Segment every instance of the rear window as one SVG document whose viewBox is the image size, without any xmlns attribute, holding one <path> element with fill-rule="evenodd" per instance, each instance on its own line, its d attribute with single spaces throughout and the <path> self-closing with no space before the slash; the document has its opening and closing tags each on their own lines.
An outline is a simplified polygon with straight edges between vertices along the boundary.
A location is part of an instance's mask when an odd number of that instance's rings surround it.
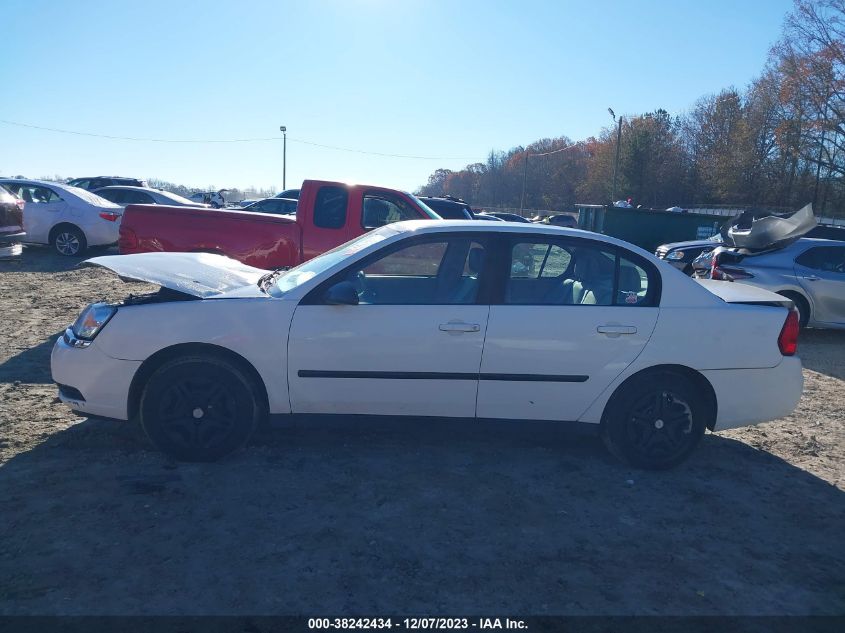
<svg viewBox="0 0 845 633">
<path fill-rule="evenodd" d="M 336 229 L 342 228 L 346 223 L 346 218 L 348 202 L 348 191 L 345 187 L 325 186 L 318 191 L 316 198 L 314 210 L 314 225 L 321 228 Z"/>
</svg>

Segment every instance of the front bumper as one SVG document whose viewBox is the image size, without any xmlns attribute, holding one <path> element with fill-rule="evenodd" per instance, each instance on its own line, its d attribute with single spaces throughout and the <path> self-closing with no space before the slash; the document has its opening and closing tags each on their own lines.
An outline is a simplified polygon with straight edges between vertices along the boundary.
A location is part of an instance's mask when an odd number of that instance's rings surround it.
<svg viewBox="0 0 845 633">
<path fill-rule="evenodd" d="M 142 361 L 116 360 L 98 349 L 95 342 L 83 347 L 74 347 L 63 334 L 56 342 L 51 353 L 51 369 L 53 380 L 60 385 L 59 398 L 74 410 L 83 414 L 124 420 L 128 419 L 127 409 L 129 389 L 133 378 Z"/>
</svg>

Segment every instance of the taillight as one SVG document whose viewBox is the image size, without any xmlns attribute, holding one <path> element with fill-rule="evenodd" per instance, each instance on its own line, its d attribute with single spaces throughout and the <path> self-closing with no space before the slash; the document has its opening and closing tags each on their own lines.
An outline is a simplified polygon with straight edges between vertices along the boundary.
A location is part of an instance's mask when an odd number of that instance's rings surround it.
<svg viewBox="0 0 845 633">
<path fill-rule="evenodd" d="M 795 354 L 797 350 L 797 345 L 800 326 L 799 315 L 797 310 L 793 308 L 789 311 L 779 336 L 778 339 L 778 345 L 781 353 L 785 356 L 791 356 Z"/>
<path fill-rule="evenodd" d="M 105 211 L 98 214 L 102 219 L 113 222 L 117 221 L 121 216 L 121 214 L 114 212 L 109 212 Z"/>
</svg>

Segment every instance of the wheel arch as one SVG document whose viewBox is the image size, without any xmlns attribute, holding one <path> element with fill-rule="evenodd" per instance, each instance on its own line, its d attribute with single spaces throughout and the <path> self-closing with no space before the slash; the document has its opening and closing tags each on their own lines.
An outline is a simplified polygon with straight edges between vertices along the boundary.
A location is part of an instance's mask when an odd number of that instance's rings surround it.
<svg viewBox="0 0 845 633">
<path fill-rule="evenodd" d="M 212 355 L 222 358 L 230 362 L 246 373 L 258 391 L 262 406 L 267 412 L 269 405 L 269 398 L 266 386 L 260 374 L 248 360 L 239 354 L 227 348 L 207 343 L 182 343 L 163 348 L 150 356 L 144 361 L 135 373 L 130 384 L 127 403 L 127 415 L 130 420 L 137 417 L 142 392 L 145 385 L 154 372 L 165 363 L 181 356 L 201 354 Z"/>
<path fill-rule="evenodd" d="M 715 426 L 718 410 L 718 402 L 714 388 L 708 379 L 700 372 L 684 365 L 676 364 L 662 364 L 652 366 L 642 369 L 627 377 L 617 386 L 605 404 L 601 419 L 601 424 L 605 424 L 605 419 L 614 402 L 616 395 L 628 384 L 634 380 L 638 380 L 647 375 L 659 373 L 671 373 L 682 377 L 690 381 L 702 395 L 707 409 L 706 428 L 712 431 Z"/>
<path fill-rule="evenodd" d="M 804 302 L 807 309 L 806 322 L 807 323 L 811 320 L 814 310 L 814 305 L 808 293 L 793 287 L 789 287 L 784 289 L 776 291 L 776 294 L 783 296 L 795 301 L 795 297 Z"/>
<path fill-rule="evenodd" d="M 55 238 L 57 234 L 61 229 L 66 227 L 77 230 L 84 236 L 87 241 L 87 236 L 84 230 L 78 225 L 68 221 L 61 221 L 52 226 L 48 234 L 48 238 L 47 243 L 52 245 Z"/>
</svg>

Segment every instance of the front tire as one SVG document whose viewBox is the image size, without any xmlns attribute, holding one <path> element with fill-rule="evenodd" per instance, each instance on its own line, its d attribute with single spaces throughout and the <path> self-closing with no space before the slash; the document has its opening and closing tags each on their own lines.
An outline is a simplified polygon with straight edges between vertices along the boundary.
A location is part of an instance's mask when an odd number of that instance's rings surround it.
<svg viewBox="0 0 845 633">
<path fill-rule="evenodd" d="M 59 255 L 70 257 L 75 257 L 83 255 L 87 248 L 87 241 L 82 231 L 75 227 L 69 226 L 63 226 L 56 230 L 52 238 L 51 242 L 54 249 Z"/>
<path fill-rule="evenodd" d="M 639 468 L 658 470 L 672 468 L 686 459 L 696 447 L 704 433 L 706 426 L 706 409 L 704 401 L 692 384 L 682 376 L 671 372 L 654 372 L 635 377 L 622 385 L 608 403 L 602 424 L 602 436 L 610 452 L 623 461 Z"/>
<path fill-rule="evenodd" d="M 139 407 L 140 424 L 152 443 L 163 452 L 180 461 L 201 462 L 215 461 L 243 447 L 253 434 L 263 415 L 263 408 L 257 390 L 247 374 L 234 364 L 223 358 L 211 355 L 197 355 L 179 358 L 166 362 L 153 373 L 142 392 Z"/>
</svg>

